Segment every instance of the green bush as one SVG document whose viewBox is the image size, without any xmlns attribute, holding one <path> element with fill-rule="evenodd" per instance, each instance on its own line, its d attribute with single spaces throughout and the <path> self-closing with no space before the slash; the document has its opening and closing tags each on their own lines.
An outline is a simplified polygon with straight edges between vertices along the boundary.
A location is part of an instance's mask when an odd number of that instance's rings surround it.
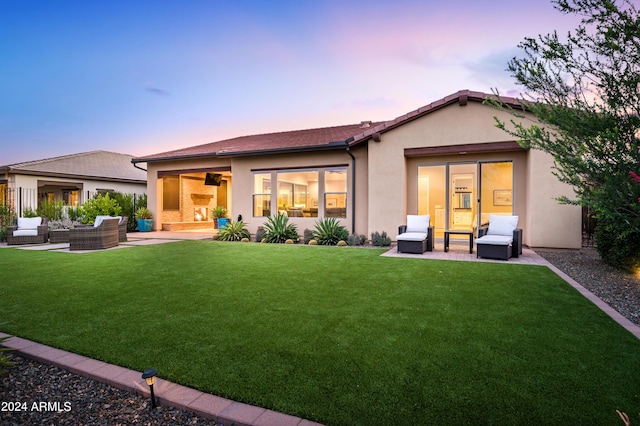
<svg viewBox="0 0 640 426">
<path fill-rule="evenodd" d="M 8 352 L 8 351 L 14 350 L 10 348 L 5 348 L 0 346 L 0 375 L 4 374 L 7 370 L 5 368 L 11 367 L 13 365 L 8 359 L 8 358 L 4 352 Z M 1 344 L 10 338 L 11 337 L 4 337 L 0 338 L 0 344 Z"/>
<path fill-rule="evenodd" d="M 61 220 L 63 217 L 63 211 L 64 203 L 62 200 L 58 201 L 50 201 L 46 198 L 41 200 L 40 204 L 37 210 L 37 216 L 49 218 L 47 219 L 51 220 Z"/>
<path fill-rule="evenodd" d="M 264 236 L 264 240 L 269 243 L 284 243 L 289 239 L 295 242 L 298 242 L 300 238 L 297 231 L 295 224 L 289 223 L 287 215 L 280 213 L 277 216 L 268 218 L 264 225 L 265 232 Z"/>
<path fill-rule="evenodd" d="M 377 231 L 371 234 L 371 241 L 373 246 L 378 246 L 383 247 L 390 246 L 391 244 L 391 238 L 383 231 L 381 234 Z"/>
<path fill-rule="evenodd" d="M 613 218 L 609 219 L 601 215 L 598 220 L 594 237 L 596 242 L 596 247 L 603 261 L 609 265 L 623 270 L 632 271 L 636 268 L 640 267 L 640 232 L 635 231 L 622 221 Z"/>
<path fill-rule="evenodd" d="M 106 194 L 99 194 L 94 198 L 87 201 L 82 207 L 82 223 L 87 224 L 95 222 L 95 218 L 100 215 L 119 216 L 122 210 L 115 199 L 111 198 L 107 192 Z"/>
<path fill-rule="evenodd" d="M 148 208 L 144 207 L 139 207 L 136 211 L 134 215 L 135 220 L 141 220 L 152 219 L 153 217 L 152 213 Z"/>
<path fill-rule="evenodd" d="M 30 207 L 25 207 L 23 208 L 22 217 L 32 218 L 33 217 L 37 217 L 38 215 L 37 211 L 36 211 Z"/>
<path fill-rule="evenodd" d="M 318 241 L 318 245 L 336 245 L 341 240 L 346 240 L 348 237 L 348 230 L 338 222 L 337 218 L 330 217 L 328 218 L 323 218 L 316 222 L 315 228 L 313 232 L 313 238 Z"/>
<path fill-rule="evenodd" d="M 115 192 L 110 195 L 118 204 L 121 208 L 121 215 L 129 218 L 127 225 L 127 231 L 131 232 L 137 230 L 137 225 L 134 219 L 136 209 L 140 207 L 146 207 L 146 195 L 144 195 L 143 203 L 139 202 L 142 201 L 142 197 L 137 197 L 133 194 L 128 194 L 117 192 Z"/>
<path fill-rule="evenodd" d="M 7 228 L 13 225 L 16 217 L 15 213 L 11 207 L 4 205 L 0 205 L 0 241 L 6 241 L 7 233 Z"/>
<path fill-rule="evenodd" d="M 350 246 L 360 246 L 365 244 L 367 239 L 368 238 L 364 235 L 360 234 L 352 233 L 348 238 L 346 242 Z"/>
<path fill-rule="evenodd" d="M 247 228 L 246 224 L 242 221 L 229 221 L 227 225 L 219 229 L 219 239 L 223 241 L 241 241 L 245 238 L 250 238 L 250 233 Z"/>
<path fill-rule="evenodd" d="M 68 207 L 67 212 L 68 218 L 72 221 L 80 221 L 80 220 L 82 216 L 82 208 L 78 206 L 72 206 Z"/>
</svg>

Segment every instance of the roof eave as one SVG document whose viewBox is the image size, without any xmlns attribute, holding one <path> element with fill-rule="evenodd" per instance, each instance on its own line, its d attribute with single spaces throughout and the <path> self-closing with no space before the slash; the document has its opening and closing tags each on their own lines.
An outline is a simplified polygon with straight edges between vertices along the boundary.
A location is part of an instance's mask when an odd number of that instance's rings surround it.
<svg viewBox="0 0 640 426">
<path fill-rule="evenodd" d="M 0 172 L 5 173 L 9 173 L 33 176 L 51 177 L 55 178 L 78 179 L 115 182 L 124 183 L 133 183 L 135 184 L 146 183 L 146 179 L 139 179 L 121 178 L 98 176 L 85 175 L 69 174 L 65 173 L 47 172 L 9 168 L 5 170 L 0 169 Z"/>
<path fill-rule="evenodd" d="M 249 156 L 265 155 L 289 153 L 293 154 L 297 153 L 345 149 L 347 145 L 347 141 L 334 141 L 327 144 L 310 146 L 278 148 L 259 150 L 237 151 L 230 151 L 226 152 L 223 150 L 213 153 L 196 154 L 151 158 L 136 158 L 132 159 L 132 163 L 147 162 L 159 162 L 181 160 L 210 157 L 215 158 L 244 157 Z"/>
</svg>

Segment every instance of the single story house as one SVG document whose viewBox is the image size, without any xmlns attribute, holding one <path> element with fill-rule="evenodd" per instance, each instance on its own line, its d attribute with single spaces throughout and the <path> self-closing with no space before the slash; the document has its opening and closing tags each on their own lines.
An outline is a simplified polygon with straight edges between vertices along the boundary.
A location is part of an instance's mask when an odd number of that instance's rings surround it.
<svg viewBox="0 0 640 426">
<path fill-rule="evenodd" d="M 359 124 L 240 137 L 136 158 L 133 163 L 147 163 L 148 206 L 154 213 L 154 228 L 159 230 L 211 220 L 211 209 L 218 205 L 226 206 L 232 219 L 242 216 L 252 234 L 271 216 L 279 212 L 286 213 L 302 234 L 305 229 L 313 229 L 318 218 L 335 217 L 352 232 L 369 236 L 374 232 L 386 231 L 393 239 L 408 214 L 429 214 L 438 239 L 447 230 L 473 230 L 486 223 L 491 214 L 518 215 L 524 244 L 533 247 L 577 248 L 581 246 L 581 207 L 558 204 L 556 197 L 573 195 L 572 188 L 558 181 L 552 173 L 553 158 L 542 151 L 524 149 L 505 132 L 495 127 L 494 115 L 508 122 L 513 116 L 483 103 L 489 94 L 465 90 L 446 97 L 388 122 L 363 122 Z M 503 100 L 517 108 L 516 98 Z"/>
<path fill-rule="evenodd" d="M 13 206 L 19 215 L 26 208 L 36 209 L 39 201 L 46 198 L 51 201 L 62 201 L 69 206 L 80 205 L 97 193 L 114 191 L 124 193 L 145 194 L 147 187 L 145 170 L 132 164 L 132 155 L 103 151 L 93 151 L 0 166 L 0 204 Z"/>
</svg>

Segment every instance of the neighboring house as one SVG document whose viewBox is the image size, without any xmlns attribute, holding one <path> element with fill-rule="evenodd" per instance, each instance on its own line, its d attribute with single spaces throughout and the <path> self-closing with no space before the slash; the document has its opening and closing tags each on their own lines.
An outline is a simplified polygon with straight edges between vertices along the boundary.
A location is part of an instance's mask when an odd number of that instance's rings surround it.
<svg viewBox="0 0 640 426">
<path fill-rule="evenodd" d="M 101 151 L 88 152 L 0 166 L 0 204 L 13 206 L 19 215 L 27 208 L 36 209 L 39 201 L 46 198 L 51 201 L 64 201 L 65 205 L 74 206 L 80 205 L 97 193 L 115 191 L 125 193 L 146 194 L 146 172 L 131 163 L 132 155 Z"/>
<path fill-rule="evenodd" d="M 155 215 L 155 229 L 167 229 L 211 220 L 210 210 L 217 205 L 225 206 L 234 220 L 240 214 L 252 233 L 271 215 L 282 212 L 288 215 L 301 234 L 306 229 L 313 229 L 319 217 L 337 217 L 350 231 L 369 236 L 376 231 L 385 231 L 394 239 L 407 214 L 429 214 L 438 239 L 446 229 L 473 230 L 487 222 L 490 214 L 516 214 L 524 234 L 524 244 L 535 247 L 579 248 L 581 244 L 581 207 L 557 204 L 556 197 L 573 195 L 572 188 L 559 182 L 552 173 L 553 159 L 541 151 L 524 149 L 505 132 L 495 127 L 494 115 L 508 122 L 513 116 L 482 103 L 488 95 L 479 92 L 461 91 L 390 121 L 240 137 L 182 149 L 135 158 L 133 163 L 146 162 L 148 171 L 148 205 Z M 515 99 L 504 99 L 515 108 L 519 105 Z"/>
</svg>

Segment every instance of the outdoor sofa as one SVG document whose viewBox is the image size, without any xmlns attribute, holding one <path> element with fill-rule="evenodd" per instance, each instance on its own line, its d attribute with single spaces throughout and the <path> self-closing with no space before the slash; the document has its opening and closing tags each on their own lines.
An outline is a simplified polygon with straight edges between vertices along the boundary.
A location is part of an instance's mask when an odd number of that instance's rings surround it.
<svg viewBox="0 0 640 426">
<path fill-rule="evenodd" d="M 118 246 L 119 240 L 119 218 L 111 218 L 99 219 L 97 217 L 93 227 L 78 227 L 69 230 L 69 245 L 70 250 L 96 250 L 109 248 Z"/>
<path fill-rule="evenodd" d="M 18 217 L 14 226 L 7 227 L 7 244 L 10 245 L 33 244 L 42 244 L 48 241 L 48 218 L 34 217 L 29 218 L 23 217 Z"/>
</svg>

